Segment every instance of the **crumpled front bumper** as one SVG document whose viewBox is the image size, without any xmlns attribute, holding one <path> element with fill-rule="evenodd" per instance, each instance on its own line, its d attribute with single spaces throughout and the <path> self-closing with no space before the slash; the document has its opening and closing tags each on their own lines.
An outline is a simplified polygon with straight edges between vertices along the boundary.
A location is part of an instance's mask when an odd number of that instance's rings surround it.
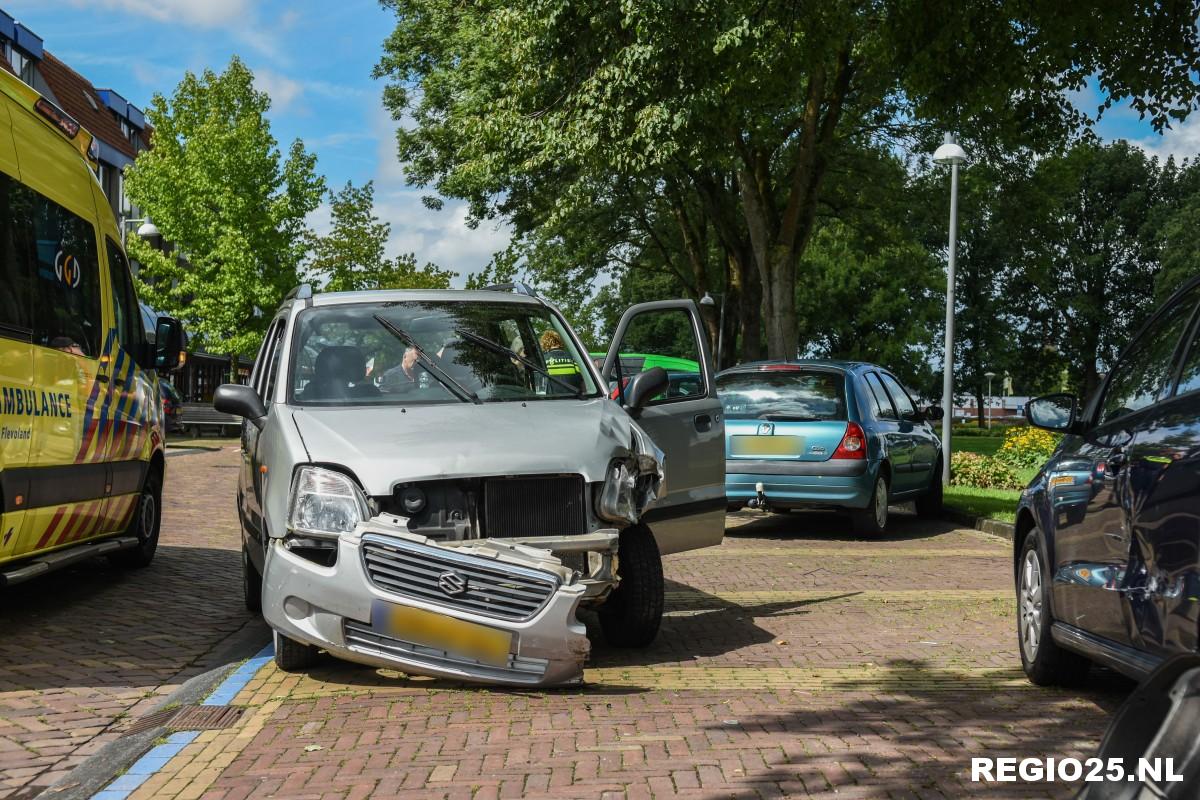
<svg viewBox="0 0 1200 800">
<path fill-rule="evenodd" d="M 272 540 L 263 576 L 263 615 L 271 627 L 292 639 L 322 648 L 345 660 L 427 676 L 504 685 L 535 687 L 579 682 L 590 647 L 584 626 L 576 619 L 576 610 L 590 588 L 577 572 L 565 566 L 548 550 L 513 542 L 487 539 L 452 544 L 438 543 L 408 532 L 399 519 L 382 515 L 359 525 L 355 532 L 339 537 L 336 564 L 327 568 L 289 551 L 281 540 Z M 539 575 L 555 587 L 528 618 L 513 619 L 482 611 L 470 585 L 458 601 L 452 596 L 436 597 L 436 582 L 447 558 L 453 558 L 468 575 L 482 569 L 490 574 Z M 388 547 L 401 548 L 411 568 L 429 576 L 432 583 L 417 591 L 374 561 L 369 567 L 363 552 L 389 552 Z M 454 643 L 477 636 L 495 643 L 501 636 L 496 630 L 511 636 L 507 655 L 479 658 Z M 588 534 L 583 550 L 616 553 L 617 531 Z M 420 621 L 411 634 L 386 621 L 390 613 Z M 502 579 L 497 584 L 502 593 L 507 586 Z"/>
</svg>

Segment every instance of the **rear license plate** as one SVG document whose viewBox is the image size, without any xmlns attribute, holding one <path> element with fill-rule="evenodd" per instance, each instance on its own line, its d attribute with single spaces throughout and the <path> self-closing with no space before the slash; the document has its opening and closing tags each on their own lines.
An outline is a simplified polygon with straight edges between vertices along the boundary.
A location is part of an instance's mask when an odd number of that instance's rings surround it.
<svg viewBox="0 0 1200 800">
<path fill-rule="evenodd" d="M 506 666 L 512 647 L 512 633 L 425 610 L 373 600 L 371 614 L 371 627 L 378 632 L 416 644 L 443 650 L 449 653 L 462 655 L 490 665 Z"/>
<path fill-rule="evenodd" d="M 748 455 L 761 456 L 767 455 L 790 456 L 799 456 L 803 453 L 804 438 L 796 436 L 774 436 L 736 435 L 731 437 L 730 450 L 732 455 L 744 456 Z"/>
</svg>

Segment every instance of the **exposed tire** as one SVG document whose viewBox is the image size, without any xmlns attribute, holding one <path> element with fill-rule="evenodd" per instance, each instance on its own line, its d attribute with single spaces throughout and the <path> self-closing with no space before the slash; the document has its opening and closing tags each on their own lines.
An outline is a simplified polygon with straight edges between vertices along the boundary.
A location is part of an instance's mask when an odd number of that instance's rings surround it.
<svg viewBox="0 0 1200 800">
<path fill-rule="evenodd" d="M 161 511 L 162 473 L 157 467 L 151 467 L 143 484 L 142 490 L 136 504 L 133 517 L 125 533 L 126 536 L 136 536 L 138 544 L 134 547 L 116 552 L 109 556 L 110 561 L 115 565 L 126 568 L 144 568 L 152 563 L 157 547 L 161 524 Z"/>
<path fill-rule="evenodd" d="M 934 518 L 940 516 L 943 510 L 943 504 L 944 488 L 942 480 L 942 462 L 938 460 L 931 478 L 931 484 L 925 493 L 919 496 L 915 502 L 915 508 L 918 515 L 925 518 Z"/>
<path fill-rule="evenodd" d="M 305 670 L 313 666 L 316 662 L 319 652 L 318 648 L 295 641 L 277 631 L 273 631 L 274 653 L 274 660 L 278 668 L 286 672 L 293 672 Z"/>
<path fill-rule="evenodd" d="M 618 559 L 619 586 L 598 609 L 599 620 L 606 639 L 612 645 L 618 647 L 645 647 L 655 640 L 660 626 L 664 607 L 664 582 L 661 557 L 652 533 L 644 527 L 636 526 L 620 532 Z"/>
<path fill-rule="evenodd" d="M 878 535 L 885 532 L 888 520 L 888 514 L 889 486 L 886 477 L 881 473 L 876 480 L 874 490 L 866 508 L 851 512 L 854 529 L 861 533 L 872 535 Z"/>
<path fill-rule="evenodd" d="M 1048 598 L 1049 574 L 1040 530 L 1034 528 L 1024 540 L 1018 563 L 1016 580 L 1017 592 L 1017 628 L 1022 665 L 1029 680 L 1038 686 L 1059 685 L 1077 685 L 1085 678 L 1090 667 L 1090 661 L 1081 655 L 1063 649 L 1052 639 L 1051 630 L 1053 619 Z"/>
<path fill-rule="evenodd" d="M 244 598 L 245 607 L 249 611 L 256 614 L 262 612 L 262 577 L 255 566 L 243 541 L 241 554 Z"/>
</svg>

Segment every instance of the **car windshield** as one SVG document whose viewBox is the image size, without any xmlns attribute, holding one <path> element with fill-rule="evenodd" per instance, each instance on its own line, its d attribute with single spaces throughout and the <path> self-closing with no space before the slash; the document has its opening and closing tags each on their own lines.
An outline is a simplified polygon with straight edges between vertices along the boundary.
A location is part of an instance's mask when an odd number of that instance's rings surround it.
<svg viewBox="0 0 1200 800">
<path fill-rule="evenodd" d="M 597 395 L 596 385 L 559 316 L 544 306 L 513 302 L 413 301 L 319 306 L 304 310 L 298 318 L 291 372 L 290 402 L 301 405 L 382 405 L 570 399 Z M 520 358 L 505 354 L 509 349 Z"/>
<path fill-rule="evenodd" d="M 726 417 L 730 419 L 761 419 L 779 421 L 843 421 L 847 419 L 844 376 L 840 373 L 821 371 L 790 371 L 775 371 L 728 373 L 718 377 L 717 387 Z"/>
</svg>

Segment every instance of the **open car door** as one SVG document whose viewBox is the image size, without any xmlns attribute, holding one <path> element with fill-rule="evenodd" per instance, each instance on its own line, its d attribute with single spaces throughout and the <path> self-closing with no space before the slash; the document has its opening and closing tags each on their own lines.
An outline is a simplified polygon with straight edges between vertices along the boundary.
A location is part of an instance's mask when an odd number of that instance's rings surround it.
<svg viewBox="0 0 1200 800">
<path fill-rule="evenodd" d="M 641 410 L 632 412 L 640 425 L 664 453 L 665 493 L 641 518 L 654 534 L 660 553 L 665 554 L 721 544 L 726 513 L 723 410 L 716 393 L 713 361 L 698 307 L 690 299 L 641 303 L 628 309 L 621 318 L 601 372 L 611 388 L 614 398 L 624 406 L 624 387 L 637 372 L 661 366 L 668 374 L 668 389 L 648 401 Z"/>
</svg>

